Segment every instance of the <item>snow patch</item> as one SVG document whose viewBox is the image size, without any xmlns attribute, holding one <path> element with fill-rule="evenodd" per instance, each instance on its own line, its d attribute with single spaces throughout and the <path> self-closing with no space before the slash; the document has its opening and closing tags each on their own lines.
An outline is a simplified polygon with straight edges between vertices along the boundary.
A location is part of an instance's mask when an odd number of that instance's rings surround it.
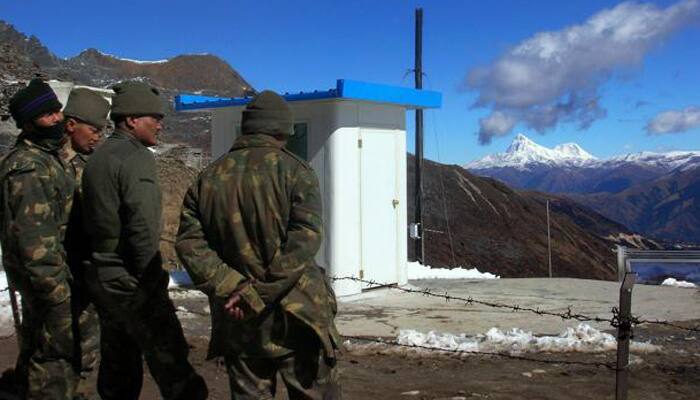
<svg viewBox="0 0 700 400">
<path fill-rule="evenodd" d="M 346 342 L 349 350 L 356 352 L 373 351 L 391 348 L 391 352 L 426 355 L 430 353 L 432 349 L 452 352 L 475 353 L 501 353 L 512 354 L 535 353 L 600 353 L 616 351 L 617 345 L 616 338 L 612 335 L 598 330 L 585 323 L 581 323 L 575 328 L 569 327 L 557 336 L 536 336 L 532 333 L 516 328 L 505 331 L 492 327 L 488 332 L 474 336 L 468 336 L 464 334 L 457 335 L 432 331 L 425 333 L 413 330 L 400 330 L 397 339 L 398 344 L 409 347 L 402 347 L 379 344 L 361 344 Z M 630 350 L 636 353 L 649 353 L 661 351 L 662 347 L 646 342 L 631 341 Z M 411 348 L 413 346 L 421 348 Z"/>
<path fill-rule="evenodd" d="M 196 315 L 183 306 L 179 306 L 177 307 L 176 308 L 176 313 L 178 318 L 181 319 L 189 319 L 196 318 Z"/>
<path fill-rule="evenodd" d="M 181 299 L 187 299 L 204 298 L 208 297 L 202 292 L 194 289 L 189 289 L 194 285 L 186 271 L 179 270 L 175 270 L 169 272 L 169 285 L 168 283 L 169 296 L 172 300 Z"/>
<path fill-rule="evenodd" d="M 698 286 L 697 285 L 691 282 L 681 280 L 677 280 L 674 278 L 670 277 L 666 279 L 660 284 L 663 286 L 668 286 L 684 288 L 695 288 Z"/>
<path fill-rule="evenodd" d="M 433 268 L 429 265 L 425 266 L 417 262 L 408 262 L 408 279 L 411 280 L 436 279 L 499 279 L 501 277 L 487 272 L 481 272 L 476 268 L 471 268 L 457 267 L 452 269 L 438 268 Z"/>
<path fill-rule="evenodd" d="M 0 271 L 0 336 L 7 336 L 14 333 L 14 323 L 9 293 L 8 289 L 8 283 L 5 271 Z M 17 295 L 17 300 L 20 304 L 21 298 L 18 292 Z"/>
<path fill-rule="evenodd" d="M 105 53 L 100 51 L 96 51 L 99 53 L 104 56 L 112 58 L 117 60 L 130 62 L 140 64 L 159 64 L 168 62 L 169 60 L 165 59 L 161 60 L 139 60 L 119 57 L 111 54 Z"/>
</svg>

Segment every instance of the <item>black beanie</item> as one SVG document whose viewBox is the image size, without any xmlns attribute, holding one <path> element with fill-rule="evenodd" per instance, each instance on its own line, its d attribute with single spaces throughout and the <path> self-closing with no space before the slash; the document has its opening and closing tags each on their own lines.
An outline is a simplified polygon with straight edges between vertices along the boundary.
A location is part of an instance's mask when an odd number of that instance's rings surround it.
<svg viewBox="0 0 700 400">
<path fill-rule="evenodd" d="M 241 130 L 242 134 L 254 134 L 258 133 L 272 135 L 291 135 L 293 127 L 293 115 L 291 109 L 284 98 L 273 92 L 267 90 L 258 94 L 246 107 L 242 114 Z"/>
<path fill-rule="evenodd" d="M 48 84 L 39 78 L 32 79 L 27 87 L 17 92 L 10 100 L 10 112 L 18 128 L 22 128 L 25 123 L 34 119 L 46 113 L 54 111 L 58 111 L 63 107 L 57 98 L 56 94 Z"/>
</svg>

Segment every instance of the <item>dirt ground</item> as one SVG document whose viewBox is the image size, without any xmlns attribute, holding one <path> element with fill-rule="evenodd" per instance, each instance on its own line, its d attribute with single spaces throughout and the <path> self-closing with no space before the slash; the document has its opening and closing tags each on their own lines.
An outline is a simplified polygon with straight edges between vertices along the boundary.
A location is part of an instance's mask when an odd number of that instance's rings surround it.
<svg viewBox="0 0 700 400">
<path fill-rule="evenodd" d="M 341 374 L 344 399 L 454 399 L 614 399 L 615 383 L 615 372 L 603 367 L 544 363 L 485 356 L 460 357 L 444 355 L 388 354 L 378 349 L 359 351 L 355 350 L 342 354 L 339 364 Z M 696 399 L 700 389 L 700 335 L 688 335 L 676 329 L 655 326 L 638 328 L 635 333 L 635 340 L 652 342 L 663 346 L 664 352 L 632 357 L 629 399 Z M 221 361 L 206 361 L 208 316 L 179 312 L 180 317 L 192 348 L 190 359 L 209 385 L 211 399 L 228 399 L 228 380 Z M 602 355 L 578 354 L 539 354 L 530 357 L 546 360 L 562 360 L 592 363 L 614 363 L 614 353 Z M 0 340 L 0 368 L 5 371 L 13 365 L 17 352 L 15 338 Z M 159 399 L 158 392 L 151 378 L 147 374 L 141 399 Z M 201 310 L 207 305 L 204 299 L 188 299 L 175 302 L 191 310 Z M 3 393 L 0 387 L 0 399 L 13 399 L 8 395 Z M 283 387 L 276 398 L 285 399 Z M 94 393 L 91 399 L 99 399 Z"/>
</svg>

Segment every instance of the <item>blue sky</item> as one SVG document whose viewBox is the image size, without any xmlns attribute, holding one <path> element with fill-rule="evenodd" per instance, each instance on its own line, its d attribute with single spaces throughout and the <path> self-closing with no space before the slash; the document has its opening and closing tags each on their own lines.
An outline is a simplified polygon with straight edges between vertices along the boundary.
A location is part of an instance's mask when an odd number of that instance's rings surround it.
<svg viewBox="0 0 700 400">
<path fill-rule="evenodd" d="M 446 163 L 462 164 L 490 153 L 503 151 L 518 132 L 546 146 L 573 141 L 600 158 L 636 151 L 700 150 L 700 126 L 694 118 L 700 113 L 700 45 L 700 4 L 695 0 L 641 2 L 622 7 L 617 1 L 434 1 L 236 1 L 232 0 L 188 1 L 118 1 L 64 0 L 59 5 L 54 1 L 20 0 L 0 3 L 0 17 L 24 33 L 35 35 L 60 57 L 71 57 L 90 46 L 120 57 L 148 60 L 168 58 L 183 53 L 213 53 L 225 59 L 257 89 L 292 91 L 332 88 L 339 77 L 412 87 L 413 46 L 414 8 L 424 8 L 424 88 L 443 92 L 443 108 L 426 112 L 426 157 Z M 594 16 L 633 36 L 628 45 L 616 47 L 599 38 L 585 39 Z M 559 42 L 562 59 L 552 64 L 523 51 L 524 44 L 540 43 L 544 31 Z M 497 66 L 513 62 L 530 73 L 526 83 L 504 74 Z M 649 123 L 663 111 L 676 111 L 649 128 Z M 512 96 L 529 93 L 527 101 L 512 103 Z M 413 143 L 412 118 L 409 114 L 409 143 Z M 532 72 L 545 76 L 532 79 Z M 487 125 L 486 120 L 503 123 Z M 483 106 L 473 106 L 480 99 Z"/>
</svg>

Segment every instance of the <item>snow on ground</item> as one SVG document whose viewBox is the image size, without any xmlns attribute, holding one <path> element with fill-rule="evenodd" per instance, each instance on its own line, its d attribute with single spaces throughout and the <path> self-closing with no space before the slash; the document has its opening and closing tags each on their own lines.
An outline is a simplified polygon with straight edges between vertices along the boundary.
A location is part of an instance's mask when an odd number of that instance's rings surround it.
<svg viewBox="0 0 700 400">
<path fill-rule="evenodd" d="M 14 331 L 14 325 L 10 300 L 9 291 L 7 290 L 8 284 L 5 271 L 0 271 L 0 336 L 6 336 L 12 334 Z M 18 302 L 20 301 L 19 294 L 17 292 Z"/>
<path fill-rule="evenodd" d="M 205 294 L 198 290 L 191 289 L 193 284 L 189 276 L 186 271 L 179 270 L 170 271 L 170 278 L 168 287 L 169 293 L 171 299 L 204 298 L 207 296 Z"/>
<path fill-rule="evenodd" d="M 434 279 L 499 279 L 501 277 L 487 272 L 481 272 L 476 268 L 466 269 L 461 267 L 457 267 L 452 269 L 438 268 L 433 268 L 428 265 L 424 266 L 418 262 L 408 262 L 408 279 L 411 280 Z"/>
<path fill-rule="evenodd" d="M 663 286 L 669 286 L 685 288 L 694 288 L 698 287 L 697 285 L 691 282 L 684 281 L 680 280 L 676 280 L 675 278 L 670 277 L 666 279 L 660 284 Z"/>
<path fill-rule="evenodd" d="M 416 354 L 427 355 L 432 349 L 470 353 L 506 353 L 511 354 L 534 353 L 565 353 L 569 352 L 584 353 L 598 353 L 616 351 L 617 345 L 616 338 L 612 335 L 598 330 L 585 323 L 581 323 L 575 328 L 570 327 L 557 336 L 536 336 L 519 328 L 515 328 L 505 331 L 492 327 L 488 332 L 474 336 L 468 336 L 464 334 L 457 335 L 432 331 L 424 333 L 413 330 L 400 330 L 396 341 L 403 346 L 420 346 L 420 349 L 387 345 L 374 343 L 368 344 L 362 344 L 346 342 L 346 346 L 351 352 L 384 351 L 394 353 Z M 631 341 L 630 350 L 637 353 L 647 353 L 661 351 L 661 347 L 647 342 L 641 342 Z"/>
</svg>

